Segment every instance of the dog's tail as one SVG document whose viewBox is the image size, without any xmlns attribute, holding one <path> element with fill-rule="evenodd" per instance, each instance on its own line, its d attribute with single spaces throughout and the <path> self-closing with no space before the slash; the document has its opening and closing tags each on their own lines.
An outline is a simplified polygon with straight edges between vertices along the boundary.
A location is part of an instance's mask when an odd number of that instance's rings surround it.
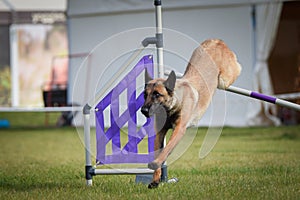
<svg viewBox="0 0 300 200">
<path fill-rule="evenodd" d="M 235 53 L 231 51 L 228 47 L 222 40 L 216 39 L 205 40 L 201 45 L 203 51 L 204 50 L 210 57 L 219 70 L 218 83 L 218 88 L 221 89 L 225 89 L 229 87 L 237 78 L 239 75 L 241 71 L 241 67 L 237 60 Z"/>
</svg>

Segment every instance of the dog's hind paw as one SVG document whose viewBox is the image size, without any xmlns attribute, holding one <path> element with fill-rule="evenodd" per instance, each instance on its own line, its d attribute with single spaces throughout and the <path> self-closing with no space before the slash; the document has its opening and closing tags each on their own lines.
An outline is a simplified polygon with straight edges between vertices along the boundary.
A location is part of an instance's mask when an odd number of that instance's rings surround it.
<svg viewBox="0 0 300 200">
<path fill-rule="evenodd" d="M 153 189 L 158 187 L 159 183 L 155 182 L 153 182 L 149 184 L 148 187 L 149 189 Z"/>
<path fill-rule="evenodd" d="M 148 163 L 148 168 L 154 170 L 156 170 L 161 167 L 158 163 L 154 162 L 150 162 L 152 163 Z"/>
</svg>

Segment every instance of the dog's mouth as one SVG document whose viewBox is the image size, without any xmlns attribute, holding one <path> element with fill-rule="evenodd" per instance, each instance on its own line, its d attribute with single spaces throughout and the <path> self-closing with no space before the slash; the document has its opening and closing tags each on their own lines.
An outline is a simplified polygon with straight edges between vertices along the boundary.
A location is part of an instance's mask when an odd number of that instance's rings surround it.
<svg viewBox="0 0 300 200">
<path fill-rule="evenodd" d="M 145 105 L 141 108 L 141 111 L 144 116 L 148 118 L 150 118 L 155 115 L 156 121 L 155 127 L 157 131 L 158 131 L 164 128 L 166 123 L 166 121 L 168 118 L 168 113 L 166 108 L 161 103 L 157 103 L 149 106 Z"/>
<path fill-rule="evenodd" d="M 152 117 L 155 114 L 160 114 L 158 113 L 162 112 L 163 106 L 160 105 L 162 104 L 157 103 L 150 105 L 146 105 L 142 106 L 141 111 L 144 116 L 148 118 Z"/>
</svg>

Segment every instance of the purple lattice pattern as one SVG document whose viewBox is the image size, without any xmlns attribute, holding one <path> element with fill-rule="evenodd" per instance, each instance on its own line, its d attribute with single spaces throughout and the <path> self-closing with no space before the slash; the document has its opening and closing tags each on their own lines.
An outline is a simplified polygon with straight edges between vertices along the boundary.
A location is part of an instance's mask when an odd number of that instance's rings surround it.
<svg viewBox="0 0 300 200">
<path fill-rule="evenodd" d="M 154 147 L 155 133 L 153 123 L 153 119 L 149 119 L 140 127 L 137 126 L 137 112 L 144 103 L 143 92 L 137 96 L 136 91 L 136 80 L 139 75 L 147 69 L 148 73 L 153 77 L 154 73 L 152 55 L 148 55 L 143 57 L 125 77 L 98 103 L 95 109 L 96 111 L 96 128 L 97 150 L 96 162 L 99 164 L 110 164 L 133 163 L 147 163 L 153 160 L 154 156 Z M 119 113 L 120 100 L 119 97 L 123 92 L 127 92 L 127 108 L 123 113 Z M 143 153 L 139 153 L 138 144 L 144 139 L 148 139 L 148 154 Z M 121 140 L 120 136 L 122 129 L 127 123 L 128 128 L 127 141 L 126 145 L 121 145 Z M 104 127 L 104 109 L 110 109 L 110 117 L 111 127 Z M 106 146 L 111 140 L 111 153 L 108 155 Z"/>
</svg>

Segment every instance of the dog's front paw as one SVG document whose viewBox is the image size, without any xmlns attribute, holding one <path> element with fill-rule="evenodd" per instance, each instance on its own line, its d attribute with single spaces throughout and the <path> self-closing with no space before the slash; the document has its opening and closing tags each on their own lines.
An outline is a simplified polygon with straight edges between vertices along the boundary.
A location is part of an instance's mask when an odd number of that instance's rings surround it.
<svg viewBox="0 0 300 200">
<path fill-rule="evenodd" d="M 151 182 L 148 186 L 149 189 L 153 189 L 158 187 L 159 183 L 155 182 Z"/>
<path fill-rule="evenodd" d="M 162 166 L 156 162 L 152 161 L 154 162 L 148 163 L 148 168 L 154 170 L 156 170 Z"/>
</svg>

